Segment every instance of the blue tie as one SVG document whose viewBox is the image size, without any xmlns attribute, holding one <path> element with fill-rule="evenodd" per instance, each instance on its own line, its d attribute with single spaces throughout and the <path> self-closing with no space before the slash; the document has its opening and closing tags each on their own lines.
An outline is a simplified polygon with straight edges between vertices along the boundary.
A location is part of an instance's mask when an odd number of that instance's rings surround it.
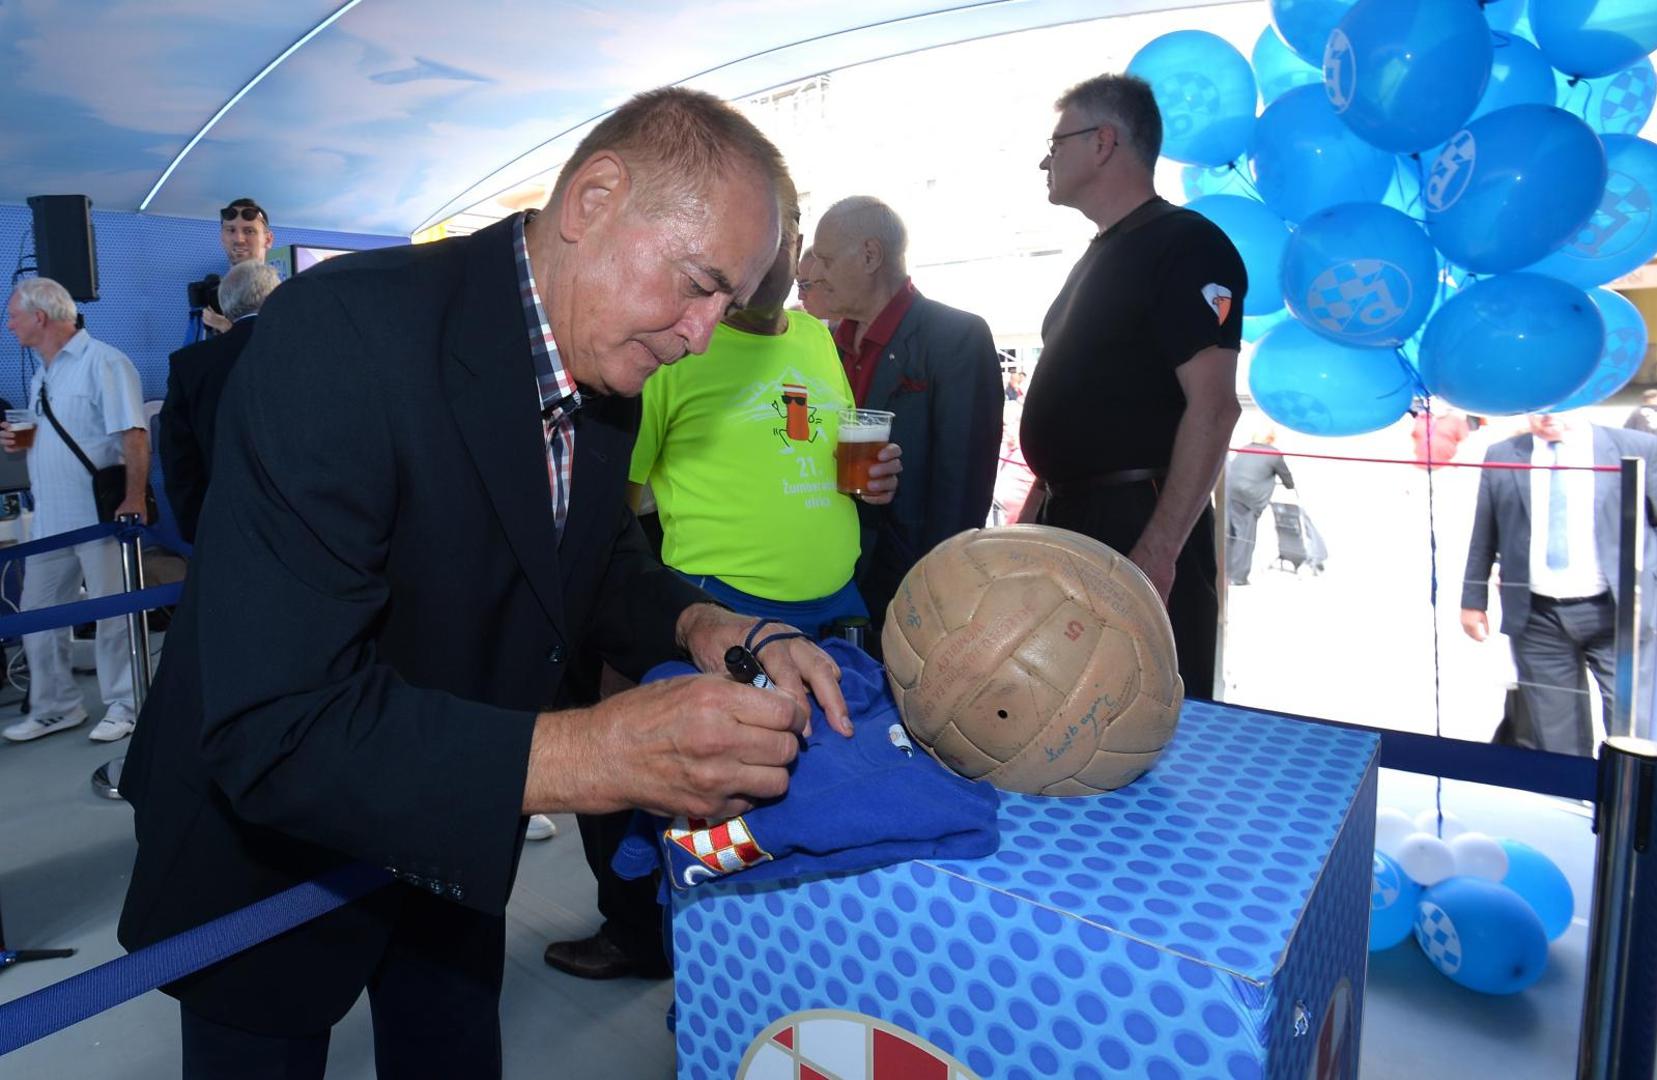
<svg viewBox="0 0 1657 1080">
<path fill-rule="evenodd" d="M 1560 441 L 1549 441 L 1555 468 L 1549 475 L 1548 516 L 1546 563 L 1550 570 L 1564 570 L 1570 562 L 1567 536 L 1566 495 L 1564 475 L 1557 467 L 1560 463 Z"/>
</svg>

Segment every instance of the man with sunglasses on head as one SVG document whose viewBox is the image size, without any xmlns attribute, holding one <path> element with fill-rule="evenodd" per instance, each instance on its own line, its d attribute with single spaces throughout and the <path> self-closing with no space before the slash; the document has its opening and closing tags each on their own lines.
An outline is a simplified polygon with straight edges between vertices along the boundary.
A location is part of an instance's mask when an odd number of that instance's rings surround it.
<svg viewBox="0 0 1657 1080">
<path fill-rule="evenodd" d="M 247 261 L 265 262 L 274 238 L 269 226 L 268 215 L 252 198 L 237 198 L 220 210 L 221 223 L 220 240 L 230 268 Z M 216 333 L 226 333 L 231 329 L 232 321 L 218 308 L 209 305 L 202 310 L 202 325 Z"/>
<path fill-rule="evenodd" d="M 1150 86 L 1136 77 L 1106 74 L 1071 87 L 1055 104 L 1059 116 L 1040 166 L 1047 176 L 1048 201 L 1080 210 L 1099 230 L 1044 318 L 1042 355 L 1028 386 L 1021 423 L 1021 447 L 1037 479 L 1019 519 L 1079 531 L 1126 553 L 1146 574 L 1168 607 L 1187 697 L 1212 697 L 1218 613 L 1212 495 L 1238 415 L 1235 381 L 1246 278 L 1242 260 L 1223 232 L 1199 214 L 1172 206 L 1153 192 L 1153 169 L 1160 151 L 1162 123 Z"/>
</svg>

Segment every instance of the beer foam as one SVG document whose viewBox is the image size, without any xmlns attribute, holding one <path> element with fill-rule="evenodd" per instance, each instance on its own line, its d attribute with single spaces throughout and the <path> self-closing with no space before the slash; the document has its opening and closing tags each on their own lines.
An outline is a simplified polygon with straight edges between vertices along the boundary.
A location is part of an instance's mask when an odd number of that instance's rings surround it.
<svg viewBox="0 0 1657 1080">
<path fill-rule="evenodd" d="M 885 443 L 889 441 L 889 424 L 880 425 L 863 425 L 853 426 L 843 425 L 839 427 L 838 440 L 842 443 L 875 442 Z"/>
</svg>

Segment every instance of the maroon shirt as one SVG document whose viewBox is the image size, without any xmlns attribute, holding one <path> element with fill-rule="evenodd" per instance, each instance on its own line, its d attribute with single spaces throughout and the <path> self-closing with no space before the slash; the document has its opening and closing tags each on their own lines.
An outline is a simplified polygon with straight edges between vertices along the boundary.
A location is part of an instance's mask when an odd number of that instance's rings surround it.
<svg viewBox="0 0 1657 1080">
<path fill-rule="evenodd" d="M 834 335 L 856 403 L 860 407 L 864 404 L 883 353 L 917 295 L 911 279 L 906 277 L 899 290 L 870 324 L 863 336 L 861 348 L 855 346 L 859 325 L 855 320 L 842 319 L 835 330 Z"/>
</svg>

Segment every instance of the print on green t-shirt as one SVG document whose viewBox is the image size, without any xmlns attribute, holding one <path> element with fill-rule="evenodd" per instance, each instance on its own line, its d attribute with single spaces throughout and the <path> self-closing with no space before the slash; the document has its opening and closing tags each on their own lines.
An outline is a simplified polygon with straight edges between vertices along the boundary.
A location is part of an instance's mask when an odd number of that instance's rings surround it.
<svg viewBox="0 0 1657 1080">
<path fill-rule="evenodd" d="M 832 594 L 848 582 L 858 554 L 858 519 L 854 501 L 834 490 L 838 412 L 849 405 L 852 394 L 831 337 L 821 323 L 802 312 L 788 312 L 789 328 L 781 335 L 757 335 L 719 324 L 706 353 L 658 370 L 645 385 L 640 432 L 629 472 L 632 482 L 651 484 L 664 530 L 663 561 L 688 575 L 712 575 L 747 593 L 778 601 L 811 600 Z"/>
</svg>

